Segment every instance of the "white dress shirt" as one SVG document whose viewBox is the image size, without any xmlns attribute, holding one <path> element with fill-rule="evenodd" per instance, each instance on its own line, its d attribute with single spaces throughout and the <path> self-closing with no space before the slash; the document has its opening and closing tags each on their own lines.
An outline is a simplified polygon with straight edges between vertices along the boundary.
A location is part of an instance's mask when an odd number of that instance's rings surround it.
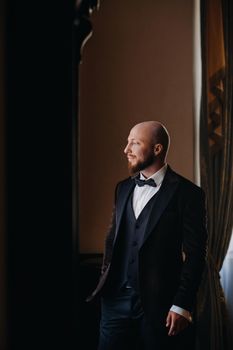
<svg viewBox="0 0 233 350">
<path fill-rule="evenodd" d="M 167 164 L 165 164 L 165 165 L 152 175 L 148 178 L 154 180 L 157 186 L 155 187 L 147 185 L 141 186 L 136 185 L 133 194 L 133 208 L 136 219 L 138 218 L 141 212 L 150 199 L 158 192 L 161 187 L 164 178 L 167 170 Z M 183 316 L 190 321 L 192 321 L 191 317 L 190 312 L 186 310 L 175 305 L 173 305 L 170 310 L 179 314 Z M 145 179 L 145 178 L 141 172 L 140 174 L 140 179 L 146 180 Z"/>
<path fill-rule="evenodd" d="M 159 191 L 167 169 L 167 164 L 164 165 L 164 166 L 155 173 L 149 177 L 149 179 L 153 179 L 155 182 L 157 186 L 155 187 L 147 185 L 141 187 L 137 185 L 135 187 L 133 195 L 133 206 L 134 212 L 136 219 L 137 219 L 143 209 L 150 199 Z M 141 172 L 140 175 L 140 179 L 145 179 L 145 178 Z"/>
</svg>

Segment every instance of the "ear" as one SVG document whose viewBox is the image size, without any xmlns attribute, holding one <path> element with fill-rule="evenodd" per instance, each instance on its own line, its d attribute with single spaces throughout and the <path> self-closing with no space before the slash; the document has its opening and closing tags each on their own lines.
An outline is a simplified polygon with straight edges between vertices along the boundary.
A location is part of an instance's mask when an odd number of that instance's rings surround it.
<svg viewBox="0 0 233 350">
<path fill-rule="evenodd" d="M 154 154 L 157 156 L 162 153 L 163 149 L 163 145 L 161 144 L 156 144 L 154 147 Z"/>
</svg>

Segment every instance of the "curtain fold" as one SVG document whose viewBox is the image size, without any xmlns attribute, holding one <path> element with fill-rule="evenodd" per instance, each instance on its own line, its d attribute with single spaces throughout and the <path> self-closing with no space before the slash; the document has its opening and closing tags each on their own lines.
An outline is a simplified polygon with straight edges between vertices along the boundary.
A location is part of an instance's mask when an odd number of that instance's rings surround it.
<svg viewBox="0 0 233 350">
<path fill-rule="evenodd" d="M 197 336 L 197 349 L 225 350 L 232 349 L 228 324 L 228 318 L 224 294 L 221 286 L 219 273 L 230 241 L 233 222 L 233 130 L 232 99 L 232 37 L 232 0 L 202 0 L 201 5 L 201 30 L 202 52 L 202 98 L 200 116 L 200 153 L 201 185 L 206 192 L 208 215 L 208 230 L 209 234 L 207 263 L 203 280 L 198 297 L 199 304 L 197 312 L 198 321 Z"/>
</svg>

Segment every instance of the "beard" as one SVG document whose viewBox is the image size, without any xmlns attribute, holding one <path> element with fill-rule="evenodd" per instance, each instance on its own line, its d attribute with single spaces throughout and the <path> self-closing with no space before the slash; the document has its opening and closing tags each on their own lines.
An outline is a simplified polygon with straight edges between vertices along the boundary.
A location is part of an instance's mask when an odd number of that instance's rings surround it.
<svg viewBox="0 0 233 350">
<path fill-rule="evenodd" d="M 153 150 L 143 159 L 145 160 L 139 160 L 136 164 L 132 165 L 130 164 L 132 163 L 128 162 L 128 167 L 129 173 L 131 176 L 134 175 L 139 172 L 142 171 L 153 164 L 155 160 L 155 156 L 156 157 Z"/>
</svg>

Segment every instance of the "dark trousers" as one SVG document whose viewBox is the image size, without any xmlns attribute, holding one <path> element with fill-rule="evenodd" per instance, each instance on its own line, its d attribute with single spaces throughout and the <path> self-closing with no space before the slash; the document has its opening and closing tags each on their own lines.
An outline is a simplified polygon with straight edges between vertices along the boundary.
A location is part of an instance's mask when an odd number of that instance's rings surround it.
<svg viewBox="0 0 233 350">
<path fill-rule="evenodd" d="M 194 349 L 194 331 L 192 325 L 178 335 L 169 337 L 167 334 L 168 331 L 163 324 L 159 329 L 145 319 L 139 296 L 135 293 L 133 289 L 126 289 L 113 297 L 106 297 L 102 298 L 101 307 L 100 333 L 98 350 L 181 350 L 186 349 L 190 350 Z"/>
</svg>

